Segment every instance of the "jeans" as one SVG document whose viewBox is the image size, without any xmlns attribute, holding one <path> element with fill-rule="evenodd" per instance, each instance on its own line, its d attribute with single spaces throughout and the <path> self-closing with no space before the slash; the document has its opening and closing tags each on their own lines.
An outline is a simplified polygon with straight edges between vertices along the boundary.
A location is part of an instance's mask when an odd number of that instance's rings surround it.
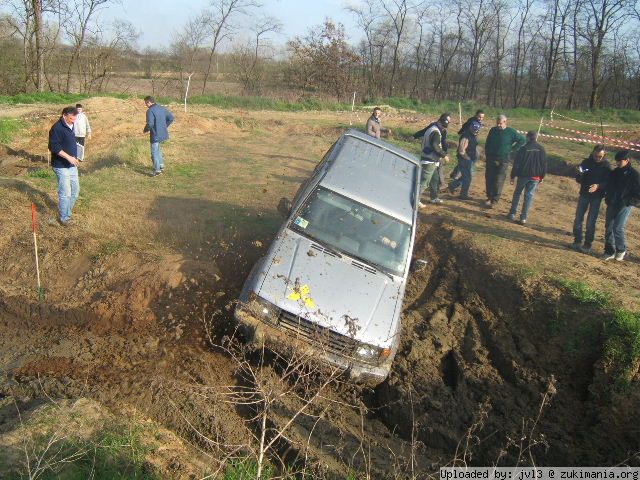
<svg viewBox="0 0 640 480">
<path fill-rule="evenodd" d="M 164 168 L 164 161 L 161 149 L 161 142 L 151 142 L 151 158 L 153 163 L 154 171 L 157 172 Z"/>
<path fill-rule="evenodd" d="M 78 173 L 78 168 L 74 166 L 69 168 L 53 168 L 58 180 L 59 214 L 61 222 L 66 222 L 71 218 L 72 210 L 78 197 L 80 189 Z"/>
<path fill-rule="evenodd" d="M 460 197 L 468 197 L 469 191 L 471 185 L 475 167 L 475 163 L 474 161 L 461 158 L 458 159 L 458 164 L 456 168 L 461 173 L 461 177 L 458 178 L 449 183 L 449 188 L 453 190 L 461 186 L 461 190 Z"/>
<path fill-rule="evenodd" d="M 593 242 L 595 236 L 596 224 L 600 209 L 602 200 L 601 196 L 581 195 L 579 196 L 573 228 L 574 242 L 581 245 L 583 238 L 583 223 L 585 214 L 587 214 L 586 231 L 584 241 L 585 246 L 589 247 Z"/>
<path fill-rule="evenodd" d="M 426 189 L 428 185 L 430 189 L 430 198 L 434 199 L 438 198 L 438 189 L 440 181 L 440 175 L 438 167 L 435 163 L 422 163 L 422 169 L 420 185 L 420 192 L 421 196 Z"/>
<path fill-rule="evenodd" d="M 518 177 L 512 200 L 512 205 L 509 214 L 515 216 L 517 211 L 518 206 L 523 189 L 525 193 L 520 219 L 526 221 L 529 210 L 531 208 L 536 191 L 539 184 L 539 180 L 535 180 L 528 177 Z"/>
<path fill-rule="evenodd" d="M 485 177 L 487 199 L 495 203 L 499 201 L 506 177 L 509 161 L 508 157 L 501 158 L 493 157 L 487 157 Z"/>
<path fill-rule="evenodd" d="M 608 205 L 606 211 L 605 234 L 605 253 L 611 254 L 617 252 L 626 252 L 625 235 L 625 227 L 633 208 L 632 206 Z"/>
</svg>

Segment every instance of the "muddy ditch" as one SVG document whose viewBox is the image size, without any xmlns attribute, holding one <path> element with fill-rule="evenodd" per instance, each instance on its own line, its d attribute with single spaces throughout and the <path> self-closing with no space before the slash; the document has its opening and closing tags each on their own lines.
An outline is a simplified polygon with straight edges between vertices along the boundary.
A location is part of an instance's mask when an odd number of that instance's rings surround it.
<svg viewBox="0 0 640 480">
<path fill-rule="evenodd" d="M 431 218 L 421 229 L 414 256 L 429 260 L 427 269 L 412 276 L 406 294 L 401 346 L 389 379 L 373 391 L 342 383 L 327 389 L 288 428 L 271 453 L 290 466 L 310 466 L 329 478 L 354 469 L 390 479 L 412 470 L 425 473 L 453 461 L 479 465 L 511 465 L 522 460 L 540 465 L 613 465 L 640 451 L 637 391 L 619 398 L 600 394 L 609 387 L 600 366 L 602 313 L 579 304 L 549 282 L 521 279 L 493 264 L 475 249 L 468 234 L 447 225 L 442 219 Z M 90 397 L 112 407 L 128 403 L 186 439 L 215 464 L 233 451 L 238 455 L 255 453 L 257 423 L 253 421 L 256 411 L 239 406 L 224 395 L 247 380 L 238 375 L 240 360 L 212 345 L 233 331 L 232 309 L 243 280 L 261 250 L 240 242 L 216 257 L 213 266 L 185 260 L 178 269 L 182 280 L 171 284 L 173 268 L 155 268 L 172 274 L 117 278 L 107 285 L 113 296 L 94 297 L 95 303 L 68 310 L 61 305 L 50 306 L 43 315 L 39 306 L 20 297 L 2 298 L 3 315 L 0 324 L 0 395 L 26 402 L 48 395 L 53 398 Z M 271 434 L 289 423 L 305 398 L 281 380 L 282 368 L 251 358 L 241 358 L 287 391 L 267 413 Z M 187 459 L 171 475 L 186 475 L 190 470 Z M 110 305 L 118 305 L 118 316 L 104 314 Z M 115 256 L 97 267 L 104 270 L 119 259 Z M 143 299 L 146 310 L 126 307 Z"/>
</svg>

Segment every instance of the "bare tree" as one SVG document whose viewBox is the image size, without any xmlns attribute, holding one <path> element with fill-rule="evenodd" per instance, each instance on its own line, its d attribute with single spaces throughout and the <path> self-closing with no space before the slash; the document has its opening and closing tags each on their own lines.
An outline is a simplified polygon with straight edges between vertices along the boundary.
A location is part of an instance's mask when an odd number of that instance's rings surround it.
<svg viewBox="0 0 640 480">
<path fill-rule="evenodd" d="M 280 33 L 282 29 L 282 24 L 276 19 L 272 17 L 264 17 L 252 25 L 251 30 L 253 34 L 252 43 L 240 49 L 237 62 L 238 76 L 245 92 L 254 94 L 259 93 L 262 76 L 263 72 L 261 66 L 262 61 L 267 56 L 261 52 L 270 46 L 265 42 L 265 37 L 271 33 Z"/>
<path fill-rule="evenodd" d="M 634 12 L 635 0 L 586 0 L 581 21 L 582 26 L 579 30 L 580 35 L 586 40 L 591 50 L 591 90 L 589 102 L 589 108 L 593 109 L 598 106 L 600 89 L 603 79 L 601 68 L 603 49 L 607 36 L 622 22 Z"/>
<path fill-rule="evenodd" d="M 547 44 L 545 59 L 545 89 L 541 107 L 543 109 L 547 108 L 549 104 L 552 84 L 560 57 L 560 49 L 565 40 L 568 19 L 571 12 L 571 0 L 566 1 L 558 0 L 549 0 L 549 9 L 545 17 L 545 23 L 549 26 L 548 35 L 545 40 Z"/>
<path fill-rule="evenodd" d="M 382 1 L 381 6 L 387 15 L 387 19 L 393 27 L 394 39 L 392 50 L 392 69 L 387 90 L 387 96 L 392 97 L 395 84 L 395 79 L 398 68 L 400 46 L 404 38 L 407 21 L 407 15 L 416 9 L 416 5 L 408 0 L 391 0 L 390 2 Z"/>
<path fill-rule="evenodd" d="M 212 0 L 210 10 L 204 12 L 204 20 L 209 28 L 209 36 L 211 44 L 209 51 L 209 57 L 206 71 L 204 77 L 202 90 L 202 94 L 205 94 L 207 83 L 210 76 L 214 58 L 217 53 L 220 43 L 231 36 L 234 31 L 233 21 L 235 17 L 247 14 L 250 9 L 261 5 L 255 0 Z"/>
<path fill-rule="evenodd" d="M 519 23 L 514 53 L 512 72 L 513 81 L 512 100 L 512 104 L 514 108 L 518 107 L 521 94 L 522 71 L 524 68 L 525 59 L 528 53 L 529 47 L 531 45 L 528 28 L 528 23 L 534 0 L 521 0 L 517 6 Z"/>
</svg>

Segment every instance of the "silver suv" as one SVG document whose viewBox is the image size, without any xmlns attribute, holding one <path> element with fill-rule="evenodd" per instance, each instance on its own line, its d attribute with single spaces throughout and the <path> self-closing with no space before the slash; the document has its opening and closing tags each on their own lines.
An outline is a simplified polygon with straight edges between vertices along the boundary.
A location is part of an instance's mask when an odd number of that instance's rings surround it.
<svg viewBox="0 0 640 480">
<path fill-rule="evenodd" d="M 278 208 L 287 218 L 265 256 L 256 263 L 245 282 L 235 313 L 236 318 L 248 333 L 250 340 L 278 347 L 311 349 L 316 358 L 345 369 L 353 379 L 372 385 L 380 383 L 387 377 L 399 343 L 400 317 L 414 243 L 419 195 L 420 162 L 417 158 L 397 147 L 354 130 L 348 130 L 328 151 L 311 176 L 300 188 L 293 202 L 282 199 Z"/>
</svg>

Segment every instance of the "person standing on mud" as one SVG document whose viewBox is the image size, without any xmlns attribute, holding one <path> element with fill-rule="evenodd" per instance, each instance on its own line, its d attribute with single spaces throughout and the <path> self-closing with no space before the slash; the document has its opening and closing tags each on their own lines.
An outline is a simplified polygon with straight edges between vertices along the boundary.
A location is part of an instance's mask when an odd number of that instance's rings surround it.
<svg viewBox="0 0 640 480">
<path fill-rule="evenodd" d="M 487 201 L 486 199 L 485 204 L 486 208 L 492 208 L 500 199 L 506 176 L 509 163 L 509 158 L 513 151 L 518 151 L 525 143 L 525 138 L 514 129 L 507 126 L 507 117 L 501 113 L 496 120 L 496 126 L 491 128 L 487 137 L 485 146 L 486 166 L 485 176 Z"/>
<path fill-rule="evenodd" d="M 453 194 L 457 188 L 461 187 L 460 200 L 469 200 L 469 191 L 472 180 L 475 163 L 477 160 L 477 148 L 478 144 L 477 139 L 481 126 L 480 121 L 472 120 L 463 131 L 459 140 L 457 151 L 458 164 L 456 168 L 460 170 L 461 176 L 451 181 L 448 186 L 449 191 Z"/>
<path fill-rule="evenodd" d="M 447 138 L 447 129 L 450 122 L 450 115 L 447 113 L 443 113 L 436 122 L 431 123 L 427 127 L 413 134 L 414 138 L 423 138 L 421 156 L 422 172 L 421 176 L 420 189 L 421 195 L 426 189 L 428 185 L 430 189 L 430 198 L 429 202 L 433 204 L 442 204 L 443 202 L 439 197 L 440 173 L 439 169 L 442 163 L 448 162 L 447 149 L 448 151 Z M 426 205 L 420 201 L 419 206 L 423 209 Z"/>
<path fill-rule="evenodd" d="M 154 97 L 148 96 L 143 100 L 147 107 L 146 118 L 146 124 L 144 128 L 143 133 L 149 132 L 150 136 L 151 150 L 151 157 L 154 169 L 152 176 L 158 176 L 164 171 L 164 160 L 161 148 L 161 143 L 169 139 L 168 128 L 174 120 L 173 114 L 163 106 L 156 104 Z"/>
<path fill-rule="evenodd" d="M 380 120 L 381 112 L 381 108 L 376 106 L 373 110 L 372 114 L 369 118 L 366 125 L 367 129 L 367 134 L 371 136 L 379 139 L 381 136 L 381 130 L 382 128 Z"/>
<path fill-rule="evenodd" d="M 586 254 L 590 253 L 595 235 L 596 225 L 602 201 L 605 195 L 607 184 L 611 171 L 609 162 L 605 159 L 606 151 L 604 145 L 596 145 L 589 157 L 579 165 L 576 180 L 580 185 L 579 195 L 573 227 L 574 242 L 571 246 L 574 250 L 578 250 Z M 583 245 L 583 225 L 585 214 L 587 215 L 586 229 Z"/>
<path fill-rule="evenodd" d="M 87 115 L 84 113 L 82 104 L 76 103 L 76 108 L 78 112 L 74 126 L 74 132 L 76 139 L 77 143 L 82 146 L 79 153 L 78 158 L 80 161 L 84 161 L 85 153 L 85 139 L 91 139 L 91 127 Z"/>
<path fill-rule="evenodd" d="M 70 106 L 63 108 L 61 118 L 51 127 L 49 134 L 48 147 L 51 153 L 51 165 L 57 177 L 58 183 L 59 213 L 59 225 L 66 226 L 73 224 L 72 211 L 79 194 L 80 189 L 78 171 L 77 146 L 73 128 L 78 112 L 75 107 Z"/>
<path fill-rule="evenodd" d="M 633 208 L 640 205 L 640 174 L 631 165 L 630 154 L 628 150 L 617 151 L 615 157 L 616 167 L 610 174 L 607 186 L 605 201 L 607 206 L 605 228 L 605 251 L 603 259 L 608 260 L 614 259 L 618 261 L 623 261 L 626 255 L 625 228 Z"/>
<path fill-rule="evenodd" d="M 458 132 L 458 135 L 462 136 L 468 129 L 472 122 L 476 122 L 480 125 L 480 129 L 484 125 L 483 122 L 485 115 L 484 110 L 478 109 L 473 117 L 471 117 L 465 121 Z M 458 163 L 454 168 L 450 174 L 450 179 L 454 180 L 458 180 L 462 177 L 462 173 L 460 170 L 460 164 Z M 450 192 L 452 190 L 449 188 Z"/>
<path fill-rule="evenodd" d="M 510 220 L 515 221 L 519 202 L 523 189 L 525 193 L 522 210 L 520 216 L 519 223 L 524 226 L 527 221 L 528 213 L 532 205 L 535 194 L 538 187 L 543 181 L 547 170 L 547 162 L 545 149 L 537 142 L 537 133 L 534 131 L 528 131 L 526 135 L 527 142 L 517 153 L 513 164 L 510 183 L 513 185 L 515 177 L 517 181 L 513 195 L 511 207 L 508 217 Z"/>
</svg>

